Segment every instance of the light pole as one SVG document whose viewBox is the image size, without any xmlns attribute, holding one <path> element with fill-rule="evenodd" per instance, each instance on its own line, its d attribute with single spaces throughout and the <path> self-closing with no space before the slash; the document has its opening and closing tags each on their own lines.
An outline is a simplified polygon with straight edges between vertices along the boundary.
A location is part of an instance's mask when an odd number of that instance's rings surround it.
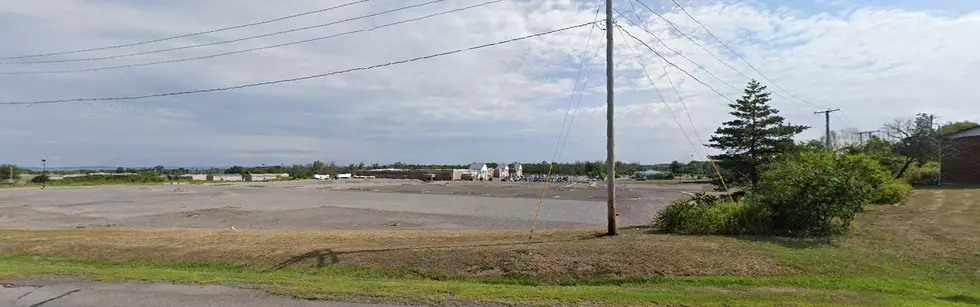
<svg viewBox="0 0 980 307">
<path fill-rule="evenodd" d="M 46 183 L 48 179 L 46 173 L 46 159 L 41 159 L 42 165 L 42 190 L 46 188 Z"/>
</svg>

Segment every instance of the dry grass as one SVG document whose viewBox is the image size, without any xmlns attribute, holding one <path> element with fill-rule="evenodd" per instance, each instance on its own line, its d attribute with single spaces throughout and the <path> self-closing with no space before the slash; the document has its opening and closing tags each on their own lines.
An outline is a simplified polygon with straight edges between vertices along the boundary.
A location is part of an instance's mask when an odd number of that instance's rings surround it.
<svg viewBox="0 0 980 307">
<path fill-rule="evenodd" d="M 526 231 L 287 231 L 106 229 L 65 231 L 0 231 L 0 253 L 24 253 L 112 260 L 212 260 L 242 263 L 261 268 L 273 269 L 291 266 L 304 267 L 333 265 L 428 270 L 450 275 L 491 276 L 514 274 L 529 275 L 546 279 L 559 279 L 602 276 L 647 276 L 728 275 L 757 276 L 787 273 L 763 251 L 749 247 L 750 243 L 726 238 L 650 235 L 642 229 L 626 229 L 618 237 L 599 237 L 597 231 L 587 230 L 538 232 L 529 255 Z"/>
<path fill-rule="evenodd" d="M 980 189 L 917 190 L 905 206 L 875 206 L 861 215 L 852 234 L 831 240 L 818 240 L 649 234 L 645 228 L 624 229 L 618 237 L 601 237 L 598 230 L 538 231 L 529 254 L 526 231 L 434 231 L 412 230 L 356 231 L 265 231 L 177 229 L 95 229 L 38 231 L 0 230 L 0 254 L 20 253 L 112 260 L 217 261 L 245 264 L 260 269 L 272 270 L 288 267 L 347 266 L 408 269 L 453 276 L 484 276 L 527 275 L 546 280 L 560 280 L 601 277 L 682 276 L 766 276 L 796 274 L 884 274 L 891 277 L 909 274 L 930 274 L 980 277 Z"/>
</svg>

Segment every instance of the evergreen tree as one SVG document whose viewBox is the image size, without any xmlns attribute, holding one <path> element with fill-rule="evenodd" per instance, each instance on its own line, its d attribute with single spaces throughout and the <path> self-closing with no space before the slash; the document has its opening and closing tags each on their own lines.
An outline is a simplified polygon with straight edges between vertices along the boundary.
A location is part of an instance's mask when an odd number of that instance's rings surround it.
<svg viewBox="0 0 980 307">
<path fill-rule="evenodd" d="M 736 182 L 748 182 L 755 187 L 759 181 L 758 167 L 771 160 L 778 154 L 792 149 L 794 136 L 809 128 L 805 126 L 796 126 L 784 123 L 785 119 L 778 115 L 778 110 L 771 108 L 768 104 L 771 93 L 766 91 L 766 87 L 752 79 L 744 91 L 744 95 L 733 104 L 728 105 L 735 110 L 729 113 L 736 119 L 723 123 L 722 127 L 718 128 L 710 140 L 710 147 L 723 150 L 724 154 L 713 156 L 719 166 L 734 173 Z"/>
</svg>

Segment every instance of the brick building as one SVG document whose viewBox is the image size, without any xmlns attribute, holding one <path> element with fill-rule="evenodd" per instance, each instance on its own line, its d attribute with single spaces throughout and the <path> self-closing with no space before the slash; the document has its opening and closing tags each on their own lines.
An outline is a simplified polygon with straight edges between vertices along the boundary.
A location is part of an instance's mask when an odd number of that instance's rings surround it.
<svg viewBox="0 0 980 307">
<path fill-rule="evenodd" d="M 943 183 L 980 183 L 980 127 L 973 128 L 951 133 L 941 136 L 942 148 L 942 153 L 941 162 Z"/>
</svg>

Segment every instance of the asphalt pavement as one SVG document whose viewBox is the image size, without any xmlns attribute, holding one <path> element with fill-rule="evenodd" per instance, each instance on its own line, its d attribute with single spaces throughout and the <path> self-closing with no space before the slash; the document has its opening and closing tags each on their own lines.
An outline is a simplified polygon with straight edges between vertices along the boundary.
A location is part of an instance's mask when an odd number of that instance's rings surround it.
<svg viewBox="0 0 980 307">
<path fill-rule="evenodd" d="M 367 304 L 303 300 L 289 297 L 271 295 L 259 290 L 244 289 L 219 285 L 179 285 L 156 283 L 136 283 L 132 282 L 116 283 L 89 282 L 67 277 L 34 277 L 5 282 L 0 287 L 0 307 L 69 307 L 123 307 L 164 306 L 187 307 L 249 307 L 254 306 L 315 307 L 399 307 L 408 305 L 376 304 Z"/>
</svg>

